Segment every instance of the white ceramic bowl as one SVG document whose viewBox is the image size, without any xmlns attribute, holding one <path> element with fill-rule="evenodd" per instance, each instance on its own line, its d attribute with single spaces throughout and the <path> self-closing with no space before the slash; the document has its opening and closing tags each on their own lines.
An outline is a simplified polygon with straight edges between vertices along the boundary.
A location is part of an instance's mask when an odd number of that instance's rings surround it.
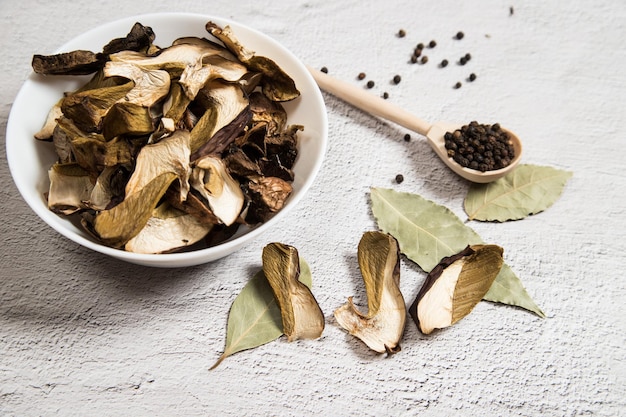
<svg viewBox="0 0 626 417">
<path fill-rule="evenodd" d="M 251 241 L 268 229 L 280 223 L 283 217 L 298 204 L 312 184 L 320 168 L 327 146 L 327 115 L 323 99 L 319 89 L 304 65 L 290 52 L 271 38 L 255 30 L 232 21 L 212 16 L 182 13 L 163 13 L 136 16 L 123 19 L 95 28 L 63 45 L 57 52 L 86 49 L 96 52 L 112 39 L 125 36 L 135 22 L 152 27 L 156 35 L 155 44 L 165 47 L 178 37 L 193 36 L 212 38 L 205 29 L 206 21 L 212 21 L 222 26 L 230 25 L 240 42 L 258 54 L 271 58 L 294 79 L 302 95 L 297 100 L 283 104 L 288 113 L 288 124 L 302 124 L 305 128 L 299 135 L 299 155 L 294 166 L 295 179 L 293 183 L 293 192 L 284 208 L 268 221 L 252 229 L 241 230 L 231 239 L 213 247 L 187 252 L 167 254 L 138 254 L 108 247 L 98 242 L 83 230 L 80 225 L 48 210 L 44 195 L 49 186 L 47 171 L 57 158 L 51 145 L 37 141 L 33 136 L 41 127 L 49 110 L 61 97 L 63 92 L 75 90 L 90 77 L 54 76 L 43 77 L 33 73 L 26 81 L 15 99 L 8 121 L 6 137 L 7 157 L 11 173 L 17 187 L 25 200 L 39 217 L 62 235 L 83 246 L 118 259 L 138 264 L 157 267 L 185 267 L 213 261 L 232 253 Z M 48 55 L 51 51 L 36 51 Z"/>
</svg>

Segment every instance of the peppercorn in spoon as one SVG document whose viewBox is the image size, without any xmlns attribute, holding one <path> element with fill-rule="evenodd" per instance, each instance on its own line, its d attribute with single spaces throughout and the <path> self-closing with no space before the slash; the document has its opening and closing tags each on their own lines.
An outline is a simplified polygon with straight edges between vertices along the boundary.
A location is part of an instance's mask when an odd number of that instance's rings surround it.
<svg viewBox="0 0 626 417">
<path fill-rule="evenodd" d="M 480 125 L 474 122 L 466 125 L 439 122 L 431 124 L 411 114 L 405 110 L 354 85 L 336 79 L 323 72 L 308 68 L 320 88 L 366 112 L 385 119 L 425 136 L 431 147 L 444 163 L 454 172 L 464 178 L 477 183 L 486 183 L 499 179 L 513 170 L 520 161 L 522 152 L 522 144 L 518 136 L 496 124 L 492 126 Z M 498 164 L 494 164 L 491 147 L 504 147 L 498 159 Z M 480 147 L 485 145 L 489 148 L 487 156 L 484 152 L 475 152 L 473 143 Z M 497 134 L 504 137 L 506 143 L 494 144 Z M 455 155 L 461 151 L 460 147 L 464 147 L 463 155 L 458 155 L 455 161 Z M 488 159 L 489 164 L 484 163 L 484 159 Z M 467 152 L 469 146 L 473 151 Z M 472 137 L 465 137 L 466 133 Z M 445 147 L 448 141 L 449 148 Z"/>
</svg>

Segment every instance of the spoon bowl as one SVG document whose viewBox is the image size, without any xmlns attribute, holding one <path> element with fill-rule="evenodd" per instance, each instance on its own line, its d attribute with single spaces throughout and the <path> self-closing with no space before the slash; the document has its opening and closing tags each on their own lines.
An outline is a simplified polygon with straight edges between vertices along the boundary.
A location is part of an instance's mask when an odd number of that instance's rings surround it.
<svg viewBox="0 0 626 417">
<path fill-rule="evenodd" d="M 431 124 L 417 117 L 403 109 L 379 97 L 375 96 L 356 86 L 334 78 L 325 73 L 308 67 L 309 71 L 320 88 L 368 113 L 395 123 L 426 137 L 427 141 L 436 154 L 453 172 L 470 181 L 477 183 L 486 183 L 494 181 L 504 176 L 513 170 L 520 161 L 522 153 L 522 144 L 518 136 L 509 130 L 502 128 L 508 133 L 516 155 L 507 166 L 501 169 L 486 171 L 476 170 L 462 166 L 448 156 L 444 138 L 445 132 L 453 132 L 463 126 L 462 124 L 455 124 L 447 122 L 439 122 Z"/>
</svg>

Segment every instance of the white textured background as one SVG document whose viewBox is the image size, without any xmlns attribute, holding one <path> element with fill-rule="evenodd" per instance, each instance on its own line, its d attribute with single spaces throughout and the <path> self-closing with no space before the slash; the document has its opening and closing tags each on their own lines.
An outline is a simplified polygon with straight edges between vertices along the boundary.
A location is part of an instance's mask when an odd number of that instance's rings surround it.
<svg viewBox="0 0 626 417">
<path fill-rule="evenodd" d="M 447 171 L 420 137 L 404 143 L 405 130 L 372 118 L 326 94 L 330 126 L 330 148 L 316 184 L 298 207 L 277 228 L 235 254 L 217 262 L 189 269 L 159 270 L 120 263 L 84 249 L 56 234 L 36 217 L 18 195 L 4 159 L 0 167 L 0 414 L 4 416 L 207 416 L 211 415 L 260 416 L 445 416 L 454 415 L 533 416 L 626 415 L 626 275 L 626 179 L 624 172 L 626 76 L 626 7 L 620 1 L 410 1 L 234 0 L 157 2 L 116 0 L 104 2 L 4 0 L 0 1 L 0 149 L 5 156 L 5 128 L 13 99 L 29 73 L 32 54 L 49 52 L 93 26 L 130 15 L 161 11 L 197 12 L 231 18 L 269 34 L 313 67 L 327 66 L 333 75 L 353 82 L 361 70 L 377 83 L 373 93 L 389 92 L 390 100 L 429 120 L 501 122 L 524 138 L 526 163 L 553 166 L 575 172 L 559 202 L 545 212 L 518 222 L 470 224 L 484 239 L 504 246 L 506 258 L 548 317 L 542 320 L 520 309 L 481 302 L 471 315 L 453 327 L 424 338 L 409 320 L 401 352 L 389 359 L 378 356 L 337 327 L 331 313 L 351 295 L 364 302 L 355 248 L 363 232 L 376 228 L 369 207 L 369 187 L 376 186 L 417 193 L 446 206 L 463 218 L 462 203 L 468 184 Z M 273 240 L 295 245 L 312 267 L 315 294 L 328 319 L 322 340 L 287 343 L 285 338 L 226 359 L 215 371 L 207 371 L 224 348 L 226 315 L 234 298 L 260 265 L 261 247 Z M 401 288 L 410 303 L 425 275 L 410 262 L 403 262 Z M 426 66 L 406 63 L 415 43 L 438 40 Z M 473 57 L 469 64 L 439 69 L 435 64 L 444 58 L 454 60 L 469 51 Z M 479 78 L 456 91 L 452 85 L 472 72 Z M 451 39 L 459 29 L 467 36 L 460 42 Z M 397 87 L 389 82 L 396 73 L 403 76 Z M 408 32 L 403 40 L 394 36 L 401 27 Z M 406 178 L 399 186 L 393 181 L 398 172 Z"/>
</svg>

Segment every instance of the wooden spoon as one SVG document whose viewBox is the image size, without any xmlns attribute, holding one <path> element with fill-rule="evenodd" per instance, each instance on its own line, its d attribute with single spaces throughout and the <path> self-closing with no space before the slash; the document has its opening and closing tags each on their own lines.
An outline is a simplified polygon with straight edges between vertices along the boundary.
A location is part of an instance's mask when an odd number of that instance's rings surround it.
<svg viewBox="0 0 626 417">
<path fill-rule="evenodd" d="M 513 170 L 520 160 L 522 152 L 522 144 L 517 135 L 507 129 L 503 129 L 508 133 L 512 141 L 515 152 L 515 156 L 508 166 L 500 169 L 482 172 L 478 170 L 463 167 L 448 156 L 444 141 L 445 132 L 452 132 L 461 128 L 462 124 L 439 122 L 432 124 L 420 119 L 399 107 L 383 99 L 369 93 L 360 87 L 336 79 L 323 72 L 308 67 L 308 69 L 320 88 L 368 113 L 385 119 L 425 136 L 429 144 L 442 161 L 454 172 L 464 178 L 477 183 L 487 183 L 502 177 Z"/>
</svg>

